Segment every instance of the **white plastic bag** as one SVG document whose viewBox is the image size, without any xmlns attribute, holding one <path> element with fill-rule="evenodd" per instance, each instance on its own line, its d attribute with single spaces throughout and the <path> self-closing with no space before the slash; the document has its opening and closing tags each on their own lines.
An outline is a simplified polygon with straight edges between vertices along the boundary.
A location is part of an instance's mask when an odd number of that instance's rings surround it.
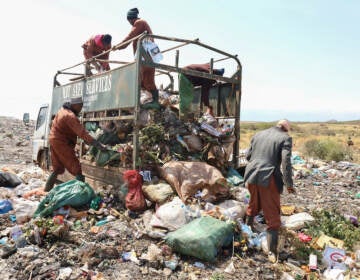
<svg viewBox="0 0 360 280">
<path fill-rule="evenodd" d="M 164 204 L 158 208 L 150 223 L 150 226 L 167 228 L 170 232 L 177 229 L 180 228 L 187 223 L 186 214 L 186 210 L 182 201 L 176 196 L 171 202 Z"/>
<path fill-rule="evenodd" d="M 34 201 L 28 200 L 21 198 L 12 198 L 11 200 L 13 207 L 15 211 L 16 219 L 17 223 L 20 224 L 24 223 L 30 220 L 34 214 L 39 204 L 39 202 L 38 201 Z"/>
<path fill-rule="evenodd" d="M 285 224 L 285 226 L 287 229 L 298 230 L 304 227 L 305 225 L 305 223 L 310 223 L 314 221 L 314 218 L 309 214 L 305 212 L 301 212 L 303 213 L 298 213 L 290 216 L 286 219 Z"/>
<path fill-rule="evenodd" d="M 163 58 L 163 56 L 157 44 L 151 41 L 143 41 L 143 47 L 147 53 L 151 56 L 152 59 L 155 63 L 159 63 Z"/>
<path fill-rule="evenodd" d="M 153 101 L 153 97 L 151 93 L 149 91 L 145 90 L 141 90 L 140 95 L 140 104 L 144 104 L 149 103 Z"/>
</svg>

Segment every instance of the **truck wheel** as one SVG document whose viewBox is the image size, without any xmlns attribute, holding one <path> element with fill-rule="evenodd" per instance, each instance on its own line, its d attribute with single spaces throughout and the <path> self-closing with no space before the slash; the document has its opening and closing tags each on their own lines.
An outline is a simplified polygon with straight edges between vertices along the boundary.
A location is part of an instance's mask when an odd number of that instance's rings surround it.
<svg viewBox="0 0 360 280">
<path fill-rule="evenodd" d="M 38 162 L 39 162 L 39 167 L 44 170 L 49 170 L 49 165 L 48 161 L 47 152 L 46 150 L 43 150 L 40 154 Z"/>
</svg>

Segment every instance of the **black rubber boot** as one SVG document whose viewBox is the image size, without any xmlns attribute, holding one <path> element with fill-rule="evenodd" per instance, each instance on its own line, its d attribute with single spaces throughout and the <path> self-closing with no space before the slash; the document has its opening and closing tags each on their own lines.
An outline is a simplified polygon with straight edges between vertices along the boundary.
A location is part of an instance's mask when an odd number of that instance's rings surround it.
<svg viewBox="0 0 360 280">
<path fill-rule="evenodd" d="M 273 262 L 274 264 L 277 260 L 277 255 L 278 239 L 279 231 L 277 230 L 268 230 L 267 233 L 267 240 L 269 252 L 269 261 Z"/>
<path fill-rule="evenodd" d="M 245 220 L 245 224 L 249 226 L 254 233 L 254 226 L 253 228 L 254 220 L 254 216 L 246 216 Z"/>
<path fill-rule="evenodd" d="M 43 189 L 47 192 L 49 192 L 53 187 L 57 179 L 57 176 L 58 174 L 54 172 L 52 172 L 49 176 L 47 180 L 45 185 L 45 189 Z"/>
<path fill-rule="evenodd" d="M 76 175 L 75 179 L 80 181 L 85 182 L 85 176 L 83 174 L 79 174 L 77 175 Z"/>
</svg>

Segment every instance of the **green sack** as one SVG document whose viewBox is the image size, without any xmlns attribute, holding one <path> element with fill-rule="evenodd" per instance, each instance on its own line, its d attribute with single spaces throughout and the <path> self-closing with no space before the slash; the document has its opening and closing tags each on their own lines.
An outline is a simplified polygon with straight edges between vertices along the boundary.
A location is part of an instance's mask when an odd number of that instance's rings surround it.
<svg viewBox="0 0 360 280">
<path fill-rule="evenodd" d="M 206 216 L 194 220 L 175 231 L 168 234 L 165 239 L 166 243 L 176 251 L 184 255 L 192 256 L 205 261 L 215 262 L 217 254 L 219 248 L 230 245 L 233 238 L 233 229 L 232 225 L 214 218 Z"/>
<path fill-rule="evenodd" d="M 34 214 L 34 217 L 43 217 L 50 216 L 54 211 L 63 206 L 67 205 L 75 207 L 78 207 L 89 203 L 95 195 L 94 190 L 90 186 L 90 185 L 84 182 L 76 180 L 72 180 L 61 184 L 54 187 L 40 203 L 37 209 Z"/>
<path fill-rule="evenodd" d="M 179 88 L 180 102 L 179 107 L 181 115 L 182 114 L 186 114 L 189 112 L 191 103 L 192 103 L 194 96 L 194 87 L 193 85 L 184 74 L 180 74 L 179 77 Z"/>
</svg>

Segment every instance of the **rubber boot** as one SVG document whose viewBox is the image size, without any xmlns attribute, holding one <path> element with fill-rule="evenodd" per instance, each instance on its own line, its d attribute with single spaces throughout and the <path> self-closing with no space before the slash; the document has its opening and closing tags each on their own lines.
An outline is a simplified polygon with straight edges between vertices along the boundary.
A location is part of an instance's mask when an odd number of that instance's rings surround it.
<svg viewBox="0 0 360 280">
<path fill-rule="evenodd" d="M 253 228 L 254 220 L 254 216 L 246 216 L 245 220 L 245 224 L 249 226 L 254 233 L 254 226 Z"/>
<path fill-rule="evenodd" d="M 159 91 L 156 89 L 151 91 L 153 99 L 153 101 L 149 103 L 143 104 L 141 107 L 145 109 L 149 109 L 158 110 L 160 109 L 160 105 L 158 101 L 159 99 Z"/>
<path fill-rule="evenodd" d="M 279 231 L 277 230 L 268 230 L 267 233 L 267 241 L 269 250 L 269 254 L 268 257 L 270 262 L 275 263 L 277 260 L 277 255 L 278 239 Z"/>
<path fill-rule="evenodd" d="M 77 175 L 76 175 L 75 179 L 80 181 L 85 182 L 85 176 L 83 174 L 79 174 Z"/>
<path fill-rule="evenodd" d="M 47 180 L 45 185 L 45 189 L 43 189 L 47 192 L 49 192 L 53 187 L 57 179 L 57 173 L 53 172 L 49 175 L 49 176 Z"/>
</svg>

